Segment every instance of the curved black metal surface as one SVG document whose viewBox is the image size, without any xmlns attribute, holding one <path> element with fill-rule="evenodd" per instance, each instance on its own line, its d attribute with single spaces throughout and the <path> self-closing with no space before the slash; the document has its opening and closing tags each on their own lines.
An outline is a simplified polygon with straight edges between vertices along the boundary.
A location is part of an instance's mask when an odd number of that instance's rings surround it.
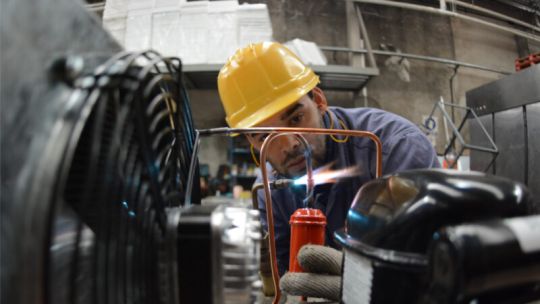
<svg viewBox="0 0 540 304">
<path fill-rule="evenodd" d="M 346 246 L 356 247 L 360 246 L 365 253 L 386 261 L 407 262 L 420 265 L 425 264 L 425 252 L 434 232 L 441 227 L 475 220 L 526 215 L 534 212 L 532 198 L 527 188 L 521 184 L 507 179 L 474 172 L 459 172 L 452 170 L 427 169 L 407 171 L 369 182 L 360 189 L 349 212 L 345 231 L 336 236 Z"/>
<path fill-rule="evenodd" d="M 96 240 L 93 256 L 94 267 L 92 302 L 103 303 L 127 302 L 131 303 L 163 300 L 167 302 L 169 290 L 161 286 L 159 263 L 168 263 L 159 254 L 158 249 L 165 233 L 166 217 L 165 208 L 180 206 L 184 199 L 187 174 L 193 143 L 193 129 L 189 115 L 190 110 L 181 85 L 180 62 L 175 59 L 164 59 L 152 51 L 138 54 L 124 54 L 98 68 L 95 75 L 79 79 L 74 85 L 81 87 L 78 93 L 86 97 L 89 114 L 79 137 L 75 139 L 74 154 L 63 191 L 65 201 L 94 233 Z M 70 291 L 77 293 L 76 280 L 71 280 Z M 79 259 L 75 251 L 73 260 Z"/>
<path fill-rule="evenodd" d="M 416 303 L 421 298 L 429 283 L 428 273 L 429 267 L 428 249 L 433 240 L 437 238 L 437 230 L 448 225 L 465 223 L 478 220 L 507 218 L 534 213 L 532 198 L 528 190 L 522 184 L 503 178 L 486 175 L 482 173 L 435 169 L 424 169 L 407 171 L 383 177 L 365 184 L 357 194 L 348 215 L 345 229 L 336 233 L 335 237 L 345 248 L 345 263 L 355 258 L 367 265 L 362 271 L 369 274 L 368 287 L 370 303 Z M 350 296 L 358 286 L 366 283 L 366 277 L 359 279 L 349 275 L 343 282 L 342 293 Z M 392 291 L 388 292 L 389 285 Z"/>
<path fill-rule="evenodd" d="M 93 74 L 74 79 L 74 91 L 61 96 L 69 109 L 54 125 L 47 148 L 39 153 L 40 165 L 37 169 L 49 175 L 38 174 L 29 179 L 29 193 L 20 193 L 21 201 L 29 205 L 35 201 L 39 202 L 43 226 L 39 228 L 48 232 L 44 235 L 45 255 L 37 260 L 42 263 L 43 277 L 18 282 L 17 288 L 21 289 L 28 284 L 35 284 L 42 289 L 44 299 L 51 303 L 130 303 L 167 302 L 171 291 L 161 287 L 159 264 L 170 262 L 159 255 L 159 247 L 164 238 L 167 215 L 164 208 L 179 206 L 183 204 L 194 137 L 189 106 L 181 81 L 180 61 L 176 59 L 166 59 L 153 52 L 143 52 L 136 54 L 124 53 L 112 58 L 97 68 Z M 22 219 L 28 214 L 18 214 Z M 24 271 L 24 264 L 18 266 Z"/>
<path fill-rule="evenodd" d="M 2 0 L 2 89 L 2 182 L 1 303 L 166 303 L 172 300 L 173 286 L 162 274 L 163 265 L 169 263 L 171 256 L 162 250 L 166 223 L 166 208 L 183 204 L 190 160 L 193 151 L 194 131 L 187 95 L 182 84 L 180 60 L 160 57 L 156 52 L 118 53 L 120 48 L 101 28 L 79 3 L 70 0 L 18 1 Z M 198 188 L 193 190 L 194 202 L 197 203 Z"/>
</svg>

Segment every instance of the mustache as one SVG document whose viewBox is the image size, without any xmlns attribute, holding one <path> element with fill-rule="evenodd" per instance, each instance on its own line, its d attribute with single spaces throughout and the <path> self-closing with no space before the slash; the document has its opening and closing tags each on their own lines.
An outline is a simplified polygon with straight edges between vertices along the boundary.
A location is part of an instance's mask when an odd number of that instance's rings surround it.
<svg viewBox="0 0 540 304">
<path fill-rule="evenodd" d="M 300 156 L 304 157 L 304 153 L 303 149 L 295 149 L 295 150 L 288 152 L 287 153 L 284 162 L 283 160 L 283 164 L 286 166 L 289 166 L 292 162 L 297 161 L 297 160 Z"/>
</svg>

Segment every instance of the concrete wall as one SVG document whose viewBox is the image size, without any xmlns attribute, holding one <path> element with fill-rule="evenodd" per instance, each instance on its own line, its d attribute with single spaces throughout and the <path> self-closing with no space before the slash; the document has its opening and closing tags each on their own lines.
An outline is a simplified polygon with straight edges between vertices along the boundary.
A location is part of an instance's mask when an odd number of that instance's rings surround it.
<svg viewBox="0 0 540 304">
<path fill-rule="evenodd" d="M 386 56 L 376 56 L 377 62 L 381 74 L 372 80 L 367 86 L 368 96 L 368 106 L 380 108 L 400 115 L 419 125 L 423 120 L 423 116 L 429 115 L 434 103 L 442 97 L 446 100 L 450 99 L 449 79 L 453 72 L 452 68 L 446 65 L 417 60 L 408 60 L 410 81 L 400 79 L 394 69 L 395 65 L 390 64 L 391 59 Z M 414 11 L 377 6 L 363 6 L 362 11 L 373 48 L 382 49 L 383 45 L 392 46 L 405 53 L 454 59 L 453 35 L 449 18 L 441 16 L 426 14 Z M 439 145 L 444 144 L 439 139 Z"/>
<path fill-rule="evenodd" d="M 446 58 L 499 69 L 510 72 L 514 71 L 514 61 L 518 54 L 514 37 L 486 27 L 452 18 L 407 10 L 371 5 L 362 5 L 363 14 L 373 48 L 381 49 L 381 44 L 390 45 L 406 53 Z M 370 81 L 367 87 L 368 96 L 367 101 L 368 106 L 380 108 L 399 114 L 417 124 L 430 112 L 435 101 L 442 97 L 447 101 L 451 100 L 450 79 L 454 72 L 453 67 L 443 64 L 414 60 L 409 60 L 410 70 L 410 82 L 401 80 L 391 66 L 386 66 L 387 56 L 377 56 L 376 60 L 380 70 L 380 75 Z M 314 1 L 288 1 L 276 0 L 262 1 L 250 0 L 241 2 L 257 3 L 262 2 L 267 4 L 271 15 L 274 39 L 281 42 L 296 38 L 313 41 L 320 45 L 333 46 L 347 46 L 347 32 L 345 2 L 328 0 Z M 220 126 L 225 126 L 224 115 L 216 91 L 190 91 L 196 125 L 201 128 Z M 464 105 L 466 91 L 502 77 L 500 74 L 464 68 L 460 68 L 455 76 L 454 87 L 454 102 Z M 330 104 L 345 107 L 353 107 L 360 103 L 354 101 L 352 93 L 326 92 Z M 348 64 L 347 55 L 326 53 L 331 63 Z M 440 153 L 445 142 L 444 130 L 441 119 L 439 119 L 439 132 L 436 141 Z M 218 158 L 212 153 L 202 154 L 201 162 L 209 162 L 224 161 L 224 157 Z M 213 143 L 208 145 L 208 149 L 227 149 L 221 141 L 217 140 Z M 529 42 L 530 52 L 540 51 L 540 44 Z M 224 151 L 220 156 L 227 155 Z"/>
</svg>

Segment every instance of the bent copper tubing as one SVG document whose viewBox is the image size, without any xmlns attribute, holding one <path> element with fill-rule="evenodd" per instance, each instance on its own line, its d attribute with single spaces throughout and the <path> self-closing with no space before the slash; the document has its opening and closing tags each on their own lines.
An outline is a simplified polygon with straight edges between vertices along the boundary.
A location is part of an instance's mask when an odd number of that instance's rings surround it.
<svg viewBox="0 0 540 304">
<path fill-rule="evenodd" d="M 272 205 L 272 201 L 268 179 L 268 174 L 266 166 L 267 150 L 271 141 L 280 136 L 291 134 L 307 133 L 322 134 L 330 134 L 335 131 L 345 131 L 337 134 L 368 137 L 375 142 L 377 149 L 377 171 L 376 178 L 380 177 L 382 172 L 382 145 L 379 138 L 374 133 L 363 131 L 337 130 L 318 129 L 296 128 L 297 130 L 280 131 L 284 133 L 273 133 L 268 136 L 263 143 L 260 153 L 261 164 L 261 171 L 265 195 L 265 202 L 267 214 L 267 223 L 270 240 L 269 243 L 272 267 L 272 273 L 275 289 L 273 304 L 278 304 L 281 294 L 279 284 L 279 274 L 277 264 L 277 255 L 275 245 L 275 240 Z M 313 186 L 312 167 L 307 168 L 308 182 L 308 188 Z M 296 136 L 300 139 L 305 140 L 304 136 Z M 306 145 L 307 143 L 302 142 Z"/>
<path fill-rule="evenodd" d="M 376 178 L 381 177 L 382 173 L 382 144 L 380 140 L 374 133 L 366 131 L 333 129 L 303 128 L 240 128 L 236 129 L 232 128 L 216 128 L 212 129 L 199 130 L 198 135 L 205 136 L 216 134 L 232 134 L 239 133 L 243 134 L 266 133 L 271 133 L 264 141 L 260 152 L 261 166 L 261 171 L 265 193 L 265 205 L 267 213 L 267 223 L 270 239 L 269 244 L 272 263 L 272 273 L 275 289 L 274 304 L 278 304 L 281 294 L 279 284 L 279 273 L 278 273 L 273 220 L 272 203 L 268 178 L 268 173 L 266 167 L 266 151 L 269 142 L 282 133 L 297 134 L 304 133 L 326 135 L 337 135 L 361 137 L 367 137 L 375 143 L 376 147 Z M 193 177 L 193 173 L 191 171 L 188 180 L 188 186 Z M 196 141 L 196 146 L 200 143 Z"/>
<path fill-rule="evenodd" d="M 237 133 L 244 134 L 269 133 L 276 133 L 280 132 L 313 134 L 326 135 L 337 135 L 361 137 L 367 137 L 375 143 L 377 156 L 376 165 L 376 177 L 382 176 L 382 144 L 379 138 L 374 133 L 366 131 L 352 130 L 330 129 L 308 128 L 277 128 L 256 127 L 252 128 L 218 128 L 197 130 L 201 136 L 208 136 L 216 134 L 233 134 Z"/>
<path fill-rule="evenodd" d="M 267 151 L 272 141 L 281 136 L 294 135 L 304 146 L 307 152 L 306 155 L 306 169 L 308 182 L 306 192 L 306 197 L 305 204 L 313 195 L 313 190 L 314 186 L 312 170 L 311 155 L 311 149 L 307 141 L 301 134 L 295 133 L 284 132 L 282 133 L 273 133 L 266 137 L 261 148 L 260 154 L 261 164 L 261 173 L 263 182 L 265 197 L 265 204 L 267 216 L 267 224 L 269 236 L 269 244 L 272 268 L 271 269 L 275 290 L 273 304 L 278 304 L 281 294 L 279 286 L 279 275 L 277 263 L 277 257 L 275 245 L 274 225 L 273 218 L 272 203 L 270 189 L 270 184 L 268 178 L 268 172 L 266 166 Z"/>
</svg>

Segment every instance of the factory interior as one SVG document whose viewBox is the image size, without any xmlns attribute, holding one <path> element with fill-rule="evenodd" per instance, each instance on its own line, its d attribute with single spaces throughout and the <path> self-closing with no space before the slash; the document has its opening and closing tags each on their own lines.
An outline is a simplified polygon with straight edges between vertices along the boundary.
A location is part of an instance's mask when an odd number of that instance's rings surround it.
<svg viewBox="0 0 540 304">
<path fill-rule="evenodd" d="M 481 304 L 540 303 L 540 0 L 24 0 L 0 0 L 1 211 L 0 215 L 1 303 L 24 304 L 358 303 Z"/>
</svg>

